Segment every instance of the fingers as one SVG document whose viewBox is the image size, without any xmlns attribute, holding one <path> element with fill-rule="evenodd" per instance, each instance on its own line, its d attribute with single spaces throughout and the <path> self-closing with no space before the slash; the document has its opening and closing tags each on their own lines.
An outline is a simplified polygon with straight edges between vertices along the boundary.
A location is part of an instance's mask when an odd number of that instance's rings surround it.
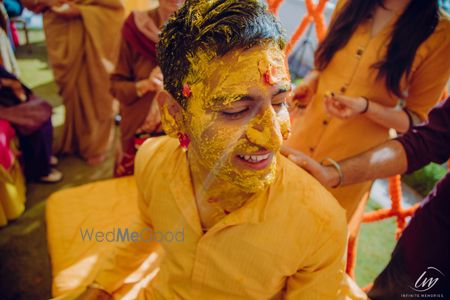
<svg viewBox="0 0 450 300">
<path fill-rule="evenodd" d="M 163 87 L 163 81 L 157 78 L 153 78 L 149 79 L 153 92 L 154 91 L 158 91 L 162 89 Z"/>
<path fill-rule="evenodd" d="M 302 165 L 311 159 L 311 158 L 302 152 L 289 147 L 284 145 L 281 146 L 280 152 L 289 159 L 296 163 L 297 165 L 302 164 Z"/>
<path fill-rule="evenodd" d="M 350 97 L 342 95 L 333 94 L 332 98 L 337 102 L 341 104 L 342 105 L 347 106 L 349 107 L 353 105 L 355 100 L 353 97 Z"/>
<path fill-rule="evenodd" d="M 335 95 L 333 96 L 325 96 L 324 99 L 324 104 L 326 113 L 331 116 L 336 117 L 343 119 L 345 119 L 349 118 L 354 115 L 354 114 L 353 110 L 340 101 L 335 98 L 339 97 Z"/>
<path fill-rule="evenodd" d="M 156 67 L 152 70 L 150 74 L 149 79 L 151 79 L 155 78 L 161 81 L 163 81 L 163 75 L 161 70 L 159 66 Z"/>
<path fill-rule="evenodd" d="M 307 94 L 308 90 L 307 86 L 303 84 L 301 84 L 294 90 L 293 95 L 293 99 L 302 98 Z"/>
<path fill-rule="evenodd" d="M 280 150 L 281 154 L 287 157 L 292 154 L 295 155 L 298 151 L 285 145 L 282 145 Z"/>
<path fill-rule="evenodd" d="M 294 104 L 294 105 L 301 104 L 307 104 L 302 102 L 306 102 L 309 95 L 309 91 L 307 86 L 304 84 L 300 84 L 300 85 L 295 88 L 295 89 L 291 94 L 288 99 L 288 102 Z"/>
<path fill-rule="evenodd" d="M 290 160 L 300 167 L 307 169 L 307 164 L 308 164 L 307 160 L 305 160 L 298 156 L 292 154 L 288 156 L 289 161 Z"/>
</svg>

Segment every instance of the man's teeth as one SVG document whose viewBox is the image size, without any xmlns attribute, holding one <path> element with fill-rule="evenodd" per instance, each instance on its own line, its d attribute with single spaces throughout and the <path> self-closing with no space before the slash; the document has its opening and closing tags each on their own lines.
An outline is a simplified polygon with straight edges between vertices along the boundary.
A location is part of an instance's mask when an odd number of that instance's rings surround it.
<svg viewBox="0 0 450 300">
<path fill-rule="evenodd" d="M 251 162 L 253 163 L 262 161 L 270 157 L 270 153 L 267 154 L 261 155 L 239 155 L 240 158 L 246 161 Z"/>
</svg>

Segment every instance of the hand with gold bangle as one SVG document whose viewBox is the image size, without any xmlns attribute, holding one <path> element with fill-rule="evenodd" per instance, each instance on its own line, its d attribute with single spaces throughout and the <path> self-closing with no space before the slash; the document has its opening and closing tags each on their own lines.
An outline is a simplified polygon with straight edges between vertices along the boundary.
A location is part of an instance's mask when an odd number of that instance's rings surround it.
<svg viewBox="0 0 450 300">
<path fill-rule="evenodd" d="M 304 169 L 317 179 L 320 183 L 326 187 L 331 188 L 336 188 L 340 186 L 344 181 L 344 175 L 339 164 L 334 160 L 330 158 L 326 158 L 320 163 L 319 163 L 310 157 L 301 152 L 294 149 L 286 146 L 282 146 L 281 151 L 282 154 L 287 157 L 293 162 Z"/>
</svg>

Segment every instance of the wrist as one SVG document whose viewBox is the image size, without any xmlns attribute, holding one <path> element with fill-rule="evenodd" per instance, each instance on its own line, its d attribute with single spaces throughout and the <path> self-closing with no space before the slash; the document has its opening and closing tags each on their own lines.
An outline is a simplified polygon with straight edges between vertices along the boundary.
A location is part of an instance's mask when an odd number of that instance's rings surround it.
<svg viewBox="0 0 450 300">
<path fill-rule="evenodd" d="M 361 98 L 364 102 L 364 105 L 361 111 L 360 110 L 360 114 L 364 114 L 368 113 L 370 106 L 370 102 L 368 98 L 364 97 L 360 97 L 360 100 Z"/>
<path fill-rule="evenodd" d="M 333 188 L 337 188 L 341 186 L 343 181 L 343 175 L 342 170 L 340 166 L 336 161 L 332 159 L 327 157 L 320 163 L 325 167 L 327 175 L 327 181 L 326 185 L 329 187 Z"/>
<path fill-rule="evenodd" d="M 331 166 L 327 166 L 325 167 L 326 177 L 327 175 L 325 184 L 326 186 L 331 188 L 340 185 L 340 179 L 339 174 L 335 168 Z"/>
</svg>

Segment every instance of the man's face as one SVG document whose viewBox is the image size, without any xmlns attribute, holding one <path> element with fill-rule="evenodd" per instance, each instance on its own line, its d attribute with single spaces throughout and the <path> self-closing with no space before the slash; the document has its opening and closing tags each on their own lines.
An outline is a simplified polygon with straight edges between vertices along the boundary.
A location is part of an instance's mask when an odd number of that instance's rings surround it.
<svg viewBox="0 0 450 300">
<path fill-rule="evenodd" d="M 291 89 L 291 85 L 287 71 L 283 52 L 276 45 L 271 44 L 263 46 L 256 46 L 249 49 L 231 51 L 222 57 L 216 57 L 211 61 L 206 53 L 197 53 L 192 69 L 185 81 L 189 86 L 191 93 L 184 115 L 184 123 L 191 142 L 189 148 L 190 162 L 193 168 L 200 168 L 225 181 L 233 183 L 246 192 L 255 192 L 262 189 L 273 181 L 276 172 L 277 162 L 276 154 L 280 149 L 283 138 L 288 135 L 290 125 L 288 112 L 285 101 Z"/>
</svg>

